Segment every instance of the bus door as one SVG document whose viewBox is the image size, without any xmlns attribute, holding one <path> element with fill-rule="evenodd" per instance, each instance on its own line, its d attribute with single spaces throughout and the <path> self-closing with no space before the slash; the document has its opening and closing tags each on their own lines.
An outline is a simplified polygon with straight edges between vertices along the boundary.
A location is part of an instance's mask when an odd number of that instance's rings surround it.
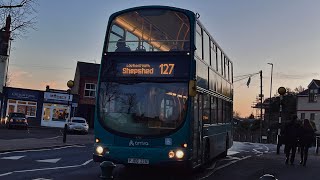
<svg viewBox="0 0 320 180">
<path fill-rule="evenodd" d="M 195 163 L 196 161 L 196 164 L 200 164 L 202 159 L 202 96 L 201 94 L 197 94 L 194 98 L 194 112 L 193 131 L 193 157 Z"/>
</svg>

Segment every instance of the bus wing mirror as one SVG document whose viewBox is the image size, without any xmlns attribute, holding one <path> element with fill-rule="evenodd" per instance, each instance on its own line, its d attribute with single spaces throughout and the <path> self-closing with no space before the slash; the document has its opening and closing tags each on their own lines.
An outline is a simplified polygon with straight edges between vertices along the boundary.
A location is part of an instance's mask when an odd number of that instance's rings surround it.
<svg viewBox="0 0 320 180">
<path fill-rule="evenodd" d="M 190 80 L 189 83 L 189 96 L 196 96 L 197 92 L 196 91 L 196 80 Z"/>
</svg>

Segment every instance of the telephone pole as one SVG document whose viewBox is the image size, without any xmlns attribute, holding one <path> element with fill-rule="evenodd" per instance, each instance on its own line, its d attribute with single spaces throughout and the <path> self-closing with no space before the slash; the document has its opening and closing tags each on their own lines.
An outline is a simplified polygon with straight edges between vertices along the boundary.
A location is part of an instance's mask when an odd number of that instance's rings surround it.
<svg viewBox="0 0 320 180">
<path fill-rule="evenodd" d="M 262 128 L 263 112 L 263 100 L 262 87 L 263 89 L 262 80 L 262 70 L 258 73 L 260 73 L 260 96 L 259 94 L 260 100 L 260 144 L 262 141 Z"/>
</svg>

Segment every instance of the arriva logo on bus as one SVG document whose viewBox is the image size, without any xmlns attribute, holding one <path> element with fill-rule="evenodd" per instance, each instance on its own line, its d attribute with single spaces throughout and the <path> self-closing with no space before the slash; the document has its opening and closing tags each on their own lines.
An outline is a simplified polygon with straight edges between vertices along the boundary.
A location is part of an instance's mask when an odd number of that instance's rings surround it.
<svg viewBox="0 0 320 180">
<path fill-rule="evenodd" d="M 149 146 L 149 143 L 148 142 L 136 141 L 135 142 L 132 140 L 129 141 L 129 146 Z"/>
</svg>

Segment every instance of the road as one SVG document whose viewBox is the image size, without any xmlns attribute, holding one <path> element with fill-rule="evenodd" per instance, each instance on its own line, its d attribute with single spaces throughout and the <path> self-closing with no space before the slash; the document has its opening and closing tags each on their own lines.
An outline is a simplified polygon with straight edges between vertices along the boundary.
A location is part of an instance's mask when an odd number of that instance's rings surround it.
<svg viewBox="0 0 320 180">
<path fill-rule="evenodd" d="M 193 179 L 213 179 L 217 180 L 238 179 L 257 179 L 265 173 L 271 173 L 280 176 L 279 168 L 277 166 L 284 168 L 295 168 L 304 169 L 298 165 L 291 167 L 285 166 L 283 162 L 284 158 L 283 155 L 275 155 L 275 145 L 265 144 L 243 143 L 235 142 L 233 147 L 229 150 L 227 158 L 217 160 L 204 169 L 198 170 L 189 175 L 185 176 L 186 172 L 169 172 L 157 169 L 147 169 L 143 168 L 133 169 L 127 169 L 119 164 L 114 172 L 115 179 Z M 17 151 L 0 153 L 0 163 L 2 167 L 0 169 L 0 179 L 28 179 L 32 180 L 59 179 L 100 179 L 100 168 L 98 163 L 92 162 L 92 144 L 79 145 L 56 148 L 42 149 L 22 151 Z M 276 166 L 271 164 L 276 163 Z"/>
<path fill-rule="evenodd" d="M 62 136 L 62 132 L 63 133 L 61 128 L 29 128 L 28 130 L 20 129 L 12 129 L 10 130 L 6 128 L 2 126 L 0 126 L 0 139 L 7 140 L 16 139 L 35 138 L 50 138 L 58 136 Z"/>
<path fill-rule="evenodd" d="M 280 155 L 276 155 L 276 146 L 271 144 L 263 144 L 234 142 L 233 146 L 228 152 L 228 157 L 221 159 L 221 158 L 214 161 L 205 168 L 199 169 L 191 173 L 182 171 L 170 171 L 163 169 L 131 168 L 127 168 L 119 164 L 114 171 L 114 176 L 116 180 L 138 179 L 150 179 L 155 180 L 162 179 L 207 180 L 227 180 L 231 179 L 238 180 L 255 180 L 267 173 L 275 175 L 279 180 L 286 179 L 316 179 L 318 173 L 320 156 L 314 154 L 314 147 L 310 151 L 309 160 L 306 167 L 298 166 L 299 156 L 297 155 L 296 165 L 293 166 L 284 164 L 283 145 Z M 91 138 L 93 133 L 87 135 L 80 135 L 72 139 L 77 140 L 82 139 L 72 145 L 64 146 L 61 142 L 59 147 L 45 148 L 38 148 L 29 150 L 13 151 L 4 151 L 0 152 L 0 179 L 24 179 L 31 180 L 76 179 L 80 180 L 91 179 L 100 179 L 100 170 L 99 163 L 92 162 L 92 156 L 93 146 Z M 29 131 L 21 130 L 9 130 L 2 128 L 0 131 L 0 140 L 7 143 L 10 142 L 14 143 L 27 141 L 31 141 L 38 146 L 41 142 L 58 139 L 61 138 L 61 134 L 60 129 L 44 129 L 30 128 Z M 67 142 L 72 143 L 70 135 Z"/>
</svg>

